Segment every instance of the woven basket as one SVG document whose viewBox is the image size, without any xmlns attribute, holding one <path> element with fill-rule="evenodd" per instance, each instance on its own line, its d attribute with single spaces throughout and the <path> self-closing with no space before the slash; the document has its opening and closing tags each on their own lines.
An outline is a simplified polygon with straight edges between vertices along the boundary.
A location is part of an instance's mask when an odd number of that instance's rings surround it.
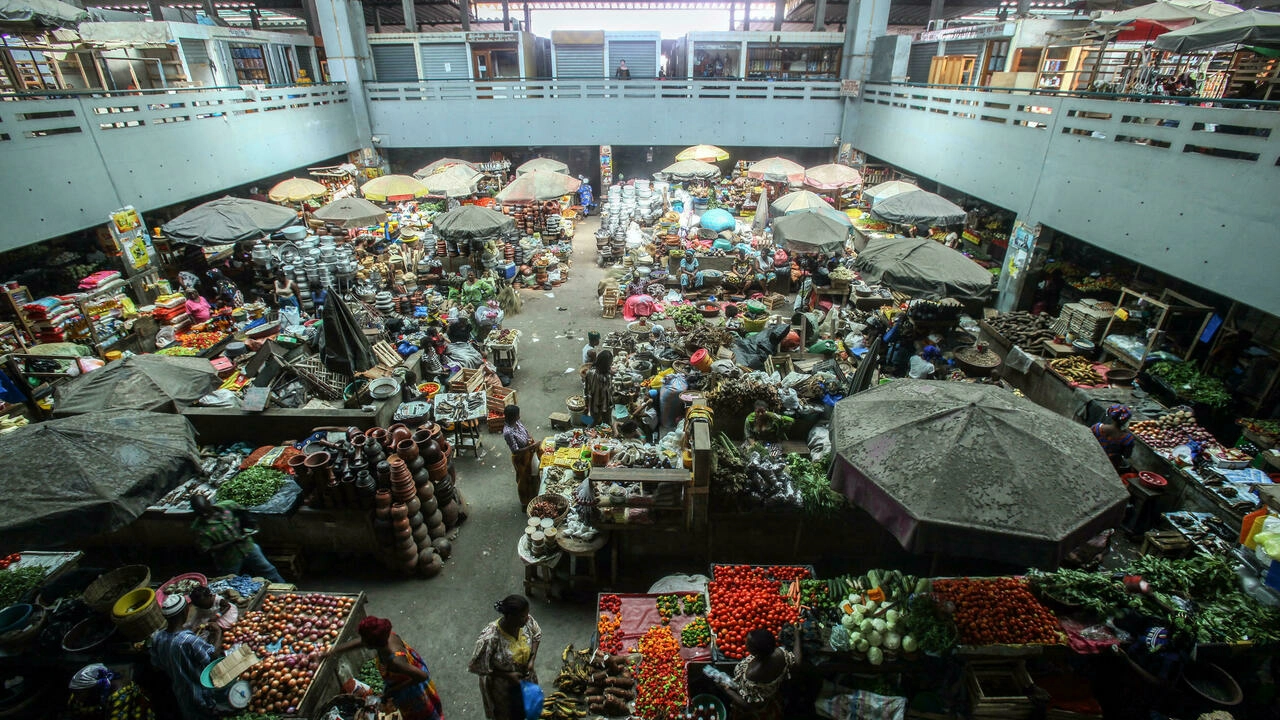
<svg viewBox="0 0 1280 720">
<path fill-rule="evenodd" d="M 110 613 L 116 601 L 126 594 L 134 590 L 147 587 L 150 583 L 151 575 L 149 568 L 144 565 L 128 565 L 101 575 L 84 590 L 82 598 L 89 607 L 100 613 Z"/>
<path fill-rule="evenodd" d="M 557 527 L 563 524 L 567 516 L 570 507 L 568 499 L 561 495 L 555 494 L 542 494 L 531 500 L 526 509 L 527 514 L 531 517 L 535 517 L 532 511 L 535 504 L 541 500 L 548 500 L 560 507 L 560 512 L 553 519 Z"/>
</svg>

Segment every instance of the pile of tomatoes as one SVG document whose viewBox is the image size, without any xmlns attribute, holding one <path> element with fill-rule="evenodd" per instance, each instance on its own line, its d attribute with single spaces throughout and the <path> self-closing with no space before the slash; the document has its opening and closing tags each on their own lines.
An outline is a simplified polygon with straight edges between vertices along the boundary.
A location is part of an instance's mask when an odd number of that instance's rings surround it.
<svg viewBox="0 0 1280 720">
<path fill-rule="evenodd" d="M 999 578 L 988 580 L 958 579 L 941 579 L 932 581 L 932 590 L 939 603 L 949 603 L 955 606 L 953 618 L 961 643 L 973 645 L 1010 644 L 1053 644 L 1059 641 L 1058 622 L 1055 616 L 1035 599 L 1022 581 L 1014 578 Z"/>
<path fill-rule="evenodd" d="M 262 661 L 245 673 L 254 690 L 248 710 L 261 713 L 295 714 L 320 664 L 322 654 L 334 645 L 355 604 L 354 598 L 312 593 L 287 593 L 266 596 L 260 609 L 247 614 L 224 634 L 224 646 L 228 649 L 238 644 L 248 645 Z M 273 647 L 278 641 L 279 647 L 273 653 Z"/>
<path fill-rule="evenodd" d="M 774 566 L 767 569 L 770 575 L 775 579 L 781 582 L 789 583 L 795 580 L 810 579 L 812 574 L 808 568 L 795 566 Z"/>
<path fill-rule="evenodd" d="M 21 559 L 21 553 L 11 553 L 0 560 L 0 569 L 6 569 L 15 563 L 19 562 Z"/>
<path fill-rule="evenodd" d="M 641 638 L 636 648 L 642 657 L 634 672 L 637 685 L 637 695 L 634 714 L 647 720 L 673 720 L 683 713 L 689 702 L 688 688 L 684 662 L 679 653 L 680 645 L 668 625 L 658 625 L 650 628 Z"/>
<path fill-rule="evenodd" d="M 799 613 L 779 592 L 777 568 L 770 569 L 751 566 L 732 566 L 718 565 L 713 568 L 713 578 L 708 586 L 711 610 L 707 618 L 715 634 L 716 645 L 720 652 L 733 659 L 740 659 L 746 655 L 745 637 L 750 631 L 762 628 L 771 631 L 776 637 L 784 627 L 799 622 Z"/>
<path fill-rule="evenodd" d="M 199 350 L 203 350 L 212 347 L 220 342 L 225 338 L 225 334 L 218 332 L 191 332 L 187 333 L 178 333 L 175 337 L 176 341 L 182 346 Z"/>
</svg>

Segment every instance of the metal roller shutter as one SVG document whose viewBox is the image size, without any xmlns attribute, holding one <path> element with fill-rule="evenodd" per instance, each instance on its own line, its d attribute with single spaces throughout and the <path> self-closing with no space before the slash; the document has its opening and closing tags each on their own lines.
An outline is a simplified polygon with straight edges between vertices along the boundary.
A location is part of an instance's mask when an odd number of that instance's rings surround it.
<svg viewBox="0 0 1280 720">
<path fill-rule="evenodd" d="M 966 40 L 958 41 L 946 42 L 943 48 L 943 52 L 948 56 L 955 55 L 967 55 L 978 56 L 982 53 L 985 43 L 983 40 Z"/>
<path fill-rule="evenodd" d="M 429 80 L 440 79 L 466 79 L 470 77 L 468 66 L 468 54 L 465 44 L 433 43 L 423 43 L 420 52 L 424 78 Z"/>
<path fill-rule="evenodd" d="M 415 57 L 414 46 L 410 44 L 376 44 L 371 46 L 376 80 L 380 82 L 412 82 L 418 80 L 417 62 Z"/>
<path fill-rule="evenodd" d="M 929 72 L 933 57 L 937 55 L 938 45 L 935 41 L 931 43 L 914 43 L 911 48 L 907 69 L 908 81 L 916 83 L 928 83 Z"/>
<path fill-rule="evenodd" d="M 566 79 L 583 78 L 599 78 L 605 76 L 604 59 L 604 45 L 561 45 L 555 47 L 555 73 L 558 78 Z"/>
<path fill-rule="evenodd" d="M 657 50 L 653 41 L 610 41 L 608 54 L 610 66 L 609 73 L 611 77 L 621 59 L 625 59 L 632 79 L 653 78 L 657 77 Z"/>
</svg>

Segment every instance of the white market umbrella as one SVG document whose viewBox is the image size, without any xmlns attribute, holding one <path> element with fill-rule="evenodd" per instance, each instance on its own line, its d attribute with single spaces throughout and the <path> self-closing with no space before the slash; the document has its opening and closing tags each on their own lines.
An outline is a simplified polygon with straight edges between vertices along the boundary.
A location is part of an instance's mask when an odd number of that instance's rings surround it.
<svg viewBox="0 0 1280 720">
<path fill-rule="evenodd" d="M 516 172 L 517 177 L 536 171 L 541 171 L 568 174 L 568 166 L 563 162 L 549 158 L 536 158 L 517 167 Z"/>
<path fill-rule="evenodd" d="M 914 184 L 903 181 L 894 180 L 881 183 L 863 191 L 863 194 L 872 198 L 872 204 L 902 193 L 916 191 L 921 189 Z"/>
<path fill-rule="evenodd" d="M 420 179 L 421 183 L 429 189 L 431 195 L 449 197 L 466 197 L 475 193 L 475 187 L 482 174 L 465 165 L 452 165 Z"/>
<path fill-rule="evenodd" d="M 861 185 L 864 179 L 856 169 L 845 165 L 831 163 L 809 168 L 805 171 L 804 184 L 822 190 L 837 190 Z"/>
<path fill-rule="evenodd" d="M 771 157 L 756 162 L 748 167 L 748 177 L 759 179 L 771 182 L 799 183 L 804 179 L 805 169 L 796 162 L 780 157 Z"/>
</svg>

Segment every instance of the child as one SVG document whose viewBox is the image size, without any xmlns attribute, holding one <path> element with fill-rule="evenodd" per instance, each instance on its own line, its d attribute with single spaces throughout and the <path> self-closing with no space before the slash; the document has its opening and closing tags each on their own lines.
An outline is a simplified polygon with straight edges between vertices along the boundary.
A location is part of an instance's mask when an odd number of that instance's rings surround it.
<svg viewBox="0 0 1280 720">
<path fill-rule="evenodd" d="M 206 586 L 202 585 L 192 590 L 189 596 L 193 609 L 186 626 L 198 635 L 203 635 L 208 632 L 209 625 L 216 624 L 225 629 L 233 625 L 238 617 L 238 611 L 232 603 L 224 597 L 215 594 Z"/>
</svg>

